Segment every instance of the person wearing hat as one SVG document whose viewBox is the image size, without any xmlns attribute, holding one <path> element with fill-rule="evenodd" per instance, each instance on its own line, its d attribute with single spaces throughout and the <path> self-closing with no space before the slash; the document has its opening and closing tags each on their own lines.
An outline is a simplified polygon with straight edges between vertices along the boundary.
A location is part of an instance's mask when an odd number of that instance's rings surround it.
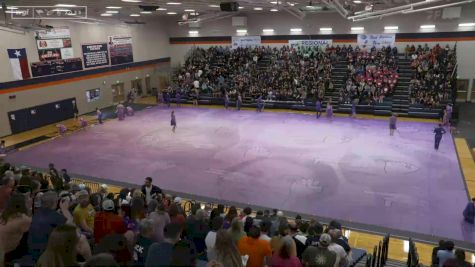
<svg viewBox="0 0 475 267">
<path fill-rule="evenodd" d="M 327 249 L 331 243 L 332 239 L 330 235 L 326 234 L 322 234 L 317 245 L 318 246 L 310 246 L 303 252 L 302 256 L 302 260 L 303 266 L 308 267 L 334 267 L 336 263 L 337 257 L 336 253 Z"/>
<path fill-rule="evenodd" d="M 73 212 L 74 222 L 88 238 L 93 236 L 94 232 L 94 225 L 95 209 L 90 203 L 89 194 L 86 190 L 82 190 L 76 193 L 76 197 L 78 201 L 78 205 L 75 208 Z"/>
<path fill-rule="evenodd" d="M 469 223 L 472 224 L 474 224 L 475 216 L 475 198 L 472 198 L 470 202 L 468 203 L 467 204 L 463 212 L 464 220 Z"/>
<path fill-rule="evenodd" d="M 109 199 L 105 199 L 102 203 L 102 211 L 97 212 L 94 218 L 94 238 L 96 244 L 100 243 L 103 237 L 109 234 L 124 234 L 127 230 L 123 218 L 115 213 L 115 206 L 113 200 Z"/>
</svg>

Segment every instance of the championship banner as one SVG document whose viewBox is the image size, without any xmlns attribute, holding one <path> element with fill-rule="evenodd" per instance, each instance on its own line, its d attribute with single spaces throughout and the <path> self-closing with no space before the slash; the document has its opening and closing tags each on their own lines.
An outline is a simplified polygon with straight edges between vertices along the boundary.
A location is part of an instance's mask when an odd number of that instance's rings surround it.
<svg viewBox="0 0 475 267">
<path fill-rule="evenodd" d="M 332 44 L 332 39 L 325 39 L 323 40 L 289 40 L 288 42 L 291 48 L 296 47 L 317 47 L 324 48 L 328 45 L 331 46 Z"/>
<path fill-rule="evenodd" d="M 108 41 L 110 57 L 111 65 L 129 63 L 133 62 L 133 60 L 132 37 L 128 35 L 117 35 L 113 36 L 109 36 L 109 43 Z"/>
<path fill-rule="evenodd" d="M 362 47 L 366 47 L 370 48 L 375 47 L 379 49 L 383 47 L 388 47 L 386 46 L 394 47 L 395 45 L 395 34 L 358 34 L 357 38 L 357 42 L 358 46 Z"/>
<path fill-rule="evenodd" d="M 63 59 L 69 59 L 74 58 L 71 39 L 70 32 L 69 28 L 65 27 L 60 28 L 55 28 L 35 31 L 35 39 L 36 39 L 39 56 L 40 61 L 56 60 Z"/>
<path fill-rule="evenodd" d="M 82 50 L 84 65 L 85 68 L 89 68 L 96 67 L 105 66 L 109 65 L 109 55 L 107 43 L 98 43 L 94 44 L 83 44 L 82 46 Z"/>
<path fill-rule="evenodd" d="M 31 64 L 32 77 L 37 77 L 50 75 L 71 72 L 76 71 L 83 70 L 81 58 L 73 58 L 71 59 L 66 59 L 47 61 L 36 62 Z"/>
<path fill-rule="evenodd" d="M 244 37 L 232 37 L 232 49 L 235 49 L 239 47 L 243 47 L 243 48 L 247 47 L 251 47 L 260 46 L 261 44 L 261 37 L 259 36 L 246 36 Z"/>
</svg>

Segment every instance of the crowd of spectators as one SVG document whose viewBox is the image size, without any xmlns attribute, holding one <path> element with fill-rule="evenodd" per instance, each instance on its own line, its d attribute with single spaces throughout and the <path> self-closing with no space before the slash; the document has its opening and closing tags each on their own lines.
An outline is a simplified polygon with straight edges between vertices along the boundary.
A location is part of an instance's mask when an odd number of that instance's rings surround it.
<svg viewBox="0 0 475 267">
<path fill-rule="evenodd" d="M 357 45 L 353 50 L 350 45 L 346 50 L 346 57 L 348 61 L 348 78 L 340 93 L 340 102 L 345 103 L 351 103 L 353 100 L 360 104 L 367 104 L 382 103 L 385 97 L 392 94 L 399 78 L 398 69 L 398 52 L 396 47 L 384 47 L 380 49 L 373 48 L 369 49 L 360 49 Z"/>
<path fill-rule="evenodd" d="M 332 61 L 336 59 L 336 55 L 317 47 L 296 47 L 284 46 L 280 48 L 261 47 L 232 49 L 228 47 L 212 47 L 207 49 L 197 48 L 191 51 L 183 66 L 177 71 L 176 82 L 172 87 L 172 91 L 179 90 L 194 97 L 200 94 L 212 94 L 217 97 L 223 97 L 227 92 L 230 97 L 235 97 L 239 94 L 243 97 L 257 98 L 259 95 L 268 100 L 292 100 L 303 101 L 314 98 L 323 98 L 325 90 L 334 88 L 331 81 Z"/>
<path fill-rule="evenodd" d="M 406 57 L 410 57 L 412 61 L 411 65 L 415 72 L 410 82 L 409 88 L 411 101 L 412 104 L 421 104 L 428 107 L 437 107 L 444 104 L 444 101 L 451 101 L 451 96 L 454 86 L 452 76 L 456 63 L 456 49 L 451 49 L 447 44 L 444 49 L 438 44 L 431 48 L 426 44 L 423 46 L 420 45 L 416 47 L 407 45 L 405 51 Z"/>
</svg>

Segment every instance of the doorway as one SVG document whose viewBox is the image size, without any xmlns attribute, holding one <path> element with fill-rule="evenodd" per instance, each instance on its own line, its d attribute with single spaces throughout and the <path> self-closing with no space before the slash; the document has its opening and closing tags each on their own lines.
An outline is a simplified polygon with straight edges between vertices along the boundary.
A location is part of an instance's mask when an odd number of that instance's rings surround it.
<svg viewBox="0 0 475 267">
<path fill-rule="evenodd" d="M 151 79 L 149 76 L 145 78 L 145 83 L 146 91 L 147 95 L 152 95 L 151 80 Z"/>
<path fill-rule="evenodd" d="M 131 81 L 131 88 L 133 89 L 135 88 L 136 93 L 137 91 L 137 96 L 142 96 L 143 94 L 142 79 L 136 79 Z"/>
<path fill-rule="evenodd" d="M 124 87 L 124 83 L 119 83 L 111 85 L 112 94 L 113 98 L 113 102 L 116 103 L 122 102 L 125 100 Z"/>
</svg>

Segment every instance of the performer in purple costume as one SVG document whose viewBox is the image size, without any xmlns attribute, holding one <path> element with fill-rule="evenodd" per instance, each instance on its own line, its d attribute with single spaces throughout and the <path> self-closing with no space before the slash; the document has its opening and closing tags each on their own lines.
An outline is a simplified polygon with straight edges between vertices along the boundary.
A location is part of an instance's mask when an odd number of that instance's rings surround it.
<svg viewBox="0 0 475 267">
<path fill-rule="evenodd" d="M 59 135 L 64 136 L 66 134 L 67 130 L 66 126 L 62 124 L 57 124 L 56 126 L 58 130 Z"/>
<path fill-rule="evenodd" d="M 318 97 L 315 104 L 316 112 L 316 117 L 317 119 L 321 116 L 322 112 L 321 113 L 322 104 L 319 98 Z"/>
<path fill-rule="evenodd" d="M 327 104 L 326 111 L 327 118 L 331 120 L 333 119 L 333 108 L 331 103 L 331 99 L 330 99 Z"/>
<path fill-rule="evenodd" d="M 172 130 L 174 133 L 177 126 L 176 119 L 174 111 L 174 109 L 171 113 L 171 122 Z"/>
<path fill-rule="evenodd" d="M 389 126 L 390 132 L 390 136 L 393 136 L 394 135 L 394 131 L 398 128 L 396 126 L 397 120 L 397 118 L 395 114 L 392 114 L 389 120 Z"/>
<path fill-rule="evenodd" d="M 102 113 L 100 109 L 98 108 L 96 108 L 96 111 L 97 119 L 100 125 L 101 123 L 102 125 Z"/>
<path fill-rule="evenodd" d="M 124 120 L 125 118 L 125 108 L 123 104 L 121 103 L 119 103 L 116 108 L 116 113 L 119 120 Z"/>
<path fill-rule="evenodd" d="M 127 106 L 126 111 L 127 109 L 127 116 L 134 116 L 134 110 L 131 106 Z"/>
<path fill-rule="evenodd" d="M 88 124 L 88 123 L 84 118 L 80 118 L 80 125 L 81 129 L 86 129 L 86 128 Z"/>
</svg>

